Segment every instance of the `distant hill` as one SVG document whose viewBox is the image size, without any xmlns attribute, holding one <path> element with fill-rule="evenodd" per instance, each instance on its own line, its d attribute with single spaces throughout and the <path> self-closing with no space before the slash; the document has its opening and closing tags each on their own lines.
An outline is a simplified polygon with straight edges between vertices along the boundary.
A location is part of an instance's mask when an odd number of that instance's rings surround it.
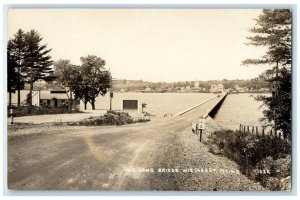
<svg viewBox="0 0 300 200">
<path fill-rule="evenodd" d="M 254 79 L 248 80 L 238 80 L 240 79 L 233 80 L 229 80 L 225 79 L 221 80 L 197 81 L 185 81 L 166 83 L 168 82 L 152 82 L 140 80 L 133 80 L 119 79 L 117 80 L 113 80 L 113 92 L 134 92 L 147 91 L 152 92 L 156 91 L 159 92 L 163 91 L 174 92 L 208 92 L 211 87 L 211 85 L 215 84 L 223 84 L 225 89 L 235 90 L 237 87 L 249 90 L 252 89 L 252 91 L 261 91 L 262 89 L 269 88 L 268 82 L 261 80 Z M 43 81 L 39 81 L 34 83 L 34 89 L 47 90 L 45 89 L 53 88 L 53 85 L 50 85 Z M 25 89 L 29 89 L 29 84 L 25 84 Z"/>
<path fill-rule="evenodd" d="M 231 89 L 242 88 L 256 90 L 258 91 L 263 88 L 268 88 L 269 86 L 267 82 L 262 80 L 253 79 L 249 80 L 238 80 L 240 79 L 233 80 L 229 80 L 225 79 L 221 80 L 197 81 L 184 81 L 167 83 L 165 82 L 151 82 L 140 80 L 128 80 L 125 79 L 121 80 L 115 80 L 113 83 L 113 87 L 114 91 L 121 91 L 125 92 L 130 91 L 146 91 L 144 90 L 153 91 L 163 91 L 176 92 L 184 90 L 185 91 L 209 91 L 209 90 L 213 84 L 223 84 L 225 89 Z"/>
</svg>

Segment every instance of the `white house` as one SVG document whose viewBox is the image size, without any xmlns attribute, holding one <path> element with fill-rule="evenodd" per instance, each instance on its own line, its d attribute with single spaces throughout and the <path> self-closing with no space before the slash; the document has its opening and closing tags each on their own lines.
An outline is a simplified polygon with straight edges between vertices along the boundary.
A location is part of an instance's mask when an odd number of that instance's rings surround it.
<svg viewBox="0 0 300 200">
<path fill-rule="evenodd" d="M 224 90 L 224 85 L 222 84 L 218 84 L 217 87 L 219 91 L 219 92 L 223 92 Z"/>
<path fill-rule="evenodd" d="M 32 93 L 32 103 L 34 106 L 53 107 L 60 107 L 69 108 L 69 107 L 71 104 L 69 97 L 71 93 L 69 91 L 67 92 L 63 90 L 34 90 Z M 79 110 L 80 108 L 80 100 L 77 100 L 73 99 L 72 105 L 72 109 L 76 109 Z M 73 93 L 73 97 L 74 99 L 74 95 Z"/>
<path fill-rule="evenodd" d="M 212 93 L 216 93 L 223 92 L 224 91 L 224 87 L 223 84 L 219 84 L 215 85 L 217 84 L 212 84 L 210 90 L 208 90 Z"/>
</svg>

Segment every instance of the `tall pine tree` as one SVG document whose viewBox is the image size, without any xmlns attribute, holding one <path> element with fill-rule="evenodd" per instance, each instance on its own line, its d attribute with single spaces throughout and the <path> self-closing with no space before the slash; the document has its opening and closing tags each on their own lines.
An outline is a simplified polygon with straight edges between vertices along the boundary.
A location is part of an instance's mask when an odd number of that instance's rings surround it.
<svg viewBox="0 0 300 200">
<path fill-rule="evenodd" d="M 271 97 L 262 95 L 258 96 L 257 100 L 263 101 L 269 109 L 264 112 L 265 119 L 273 123 L 273 125 L 275 132 L 280 131 L 287 137 L 289 137 L 291 132 L 291 74 L 292 52 L 292 48 L 291 35 L 292 31 L 291 22 L 291 11 L 287 9 L 264 9 L 261 14 L 256 20 L 256 26 L 249 30 L 250 32 L 256 35 L 246 38 L 251 42 L 247 43 L 250 45 L 267 47 L 267 50 L 261 58 L 247 59 L 242 62 L 243 65 L 256 65 L 267 64 L 271 66 L 271 69 L 266 72 L 264 78 L 271 83 L 270 84 L 272 93 Z"/>
<path fill-rule="evenodd" d="M 17 102 L 17 106 L 20 107 L 20 90 L 24 89 L 24 87 L 25 83 L 23 74 L 24 64 L 24 54 L 26 46 L 25 41 L 25 32 L 20 29 L 19 29 L 12 39 L 9 40 L 7 45 L 7 49 L 9 54 L 7 58 L 9 59 L 7 65 L 8 63 L 8 82 L 10 82 L 14 81 L 15 85 L 15 89 L 17 90 L 18 94 Z M 13 76 L 11 76 L 14 70 L 15 70 L 15 72 Z M 16 68 L 13 70 L 14 69 L 11 68 Z"/>
<path fill-rule="evenodd" d="M 52 70 L 51 66 L 53 62 L 48 54 L 51 50 L 52 49 L 46 49 L 48 45 L 41 45 L 42 38 L 38 32 L 34 30 L 32 30 L 25 34 L 25 43 L 26 47 L 24 55 L 24 71 L 26 75 L 27 82 L 28 82 L 30 86 L 29 101 L 29 105 L 32 106 L 32 95 L 33 85 L 37 80 L 41 80 L 50 81 L 54 79 L 54 77 L 50 75 L 53 73 L 53 68 Z"/>
<path fill-rule="evenodd" d="M 11 107 L 12 105 L 12 93 L 15 93 L 17 86 L 17 77 L 18 75 L 16 70 L 17 68 L 17 64 L 14 59 L 11 58 L 11 52 L 10 45 L 8 45 L 7 52 L 7 91 L 9 94 L 9 102 L 8 107 Z"/>
</svg>

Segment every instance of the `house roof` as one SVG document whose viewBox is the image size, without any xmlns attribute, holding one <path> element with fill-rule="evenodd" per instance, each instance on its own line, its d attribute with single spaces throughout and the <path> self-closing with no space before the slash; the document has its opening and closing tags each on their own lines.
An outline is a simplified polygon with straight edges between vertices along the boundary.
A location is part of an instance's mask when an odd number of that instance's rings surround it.
<svg viewBox="0 0 300 200">
<path fill-rule="evenodd" d="M 51 91 L 47 90 L 40 90 L 40 99 L 55 99 L 53 98 L 58 99 L 69 99 L 67 93 L 51 93 Z"/>
</svg>

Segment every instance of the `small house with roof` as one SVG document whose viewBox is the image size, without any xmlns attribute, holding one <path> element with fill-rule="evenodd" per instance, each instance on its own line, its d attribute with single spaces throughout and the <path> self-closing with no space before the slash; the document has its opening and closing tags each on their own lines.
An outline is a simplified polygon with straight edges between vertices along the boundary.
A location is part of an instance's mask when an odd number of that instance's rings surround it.
<svg viewBox="0 0 300 200">
<path fill-rule="evenodd" d="M 36 106 L 47 107 L 55 107 L 66 108 L 70 108 L 71 104 L 69 97 L 70 97 L 71 93 L 70 91 L 61 90 L 57 89 L 53 89 L 49 90 L 34 90 L 32 93 L 32 105 Z M 80 100 L 77 100 L 73 99 L 72 102 L 72 109 L 80 110 Z"/>
<path fill-rule="evenodd" d="M 219 93 L 224 91 L 224 85 L 222 84 L 212 84 L 210 90 L 208 90 L 212 93 Z"/>
</svg>

